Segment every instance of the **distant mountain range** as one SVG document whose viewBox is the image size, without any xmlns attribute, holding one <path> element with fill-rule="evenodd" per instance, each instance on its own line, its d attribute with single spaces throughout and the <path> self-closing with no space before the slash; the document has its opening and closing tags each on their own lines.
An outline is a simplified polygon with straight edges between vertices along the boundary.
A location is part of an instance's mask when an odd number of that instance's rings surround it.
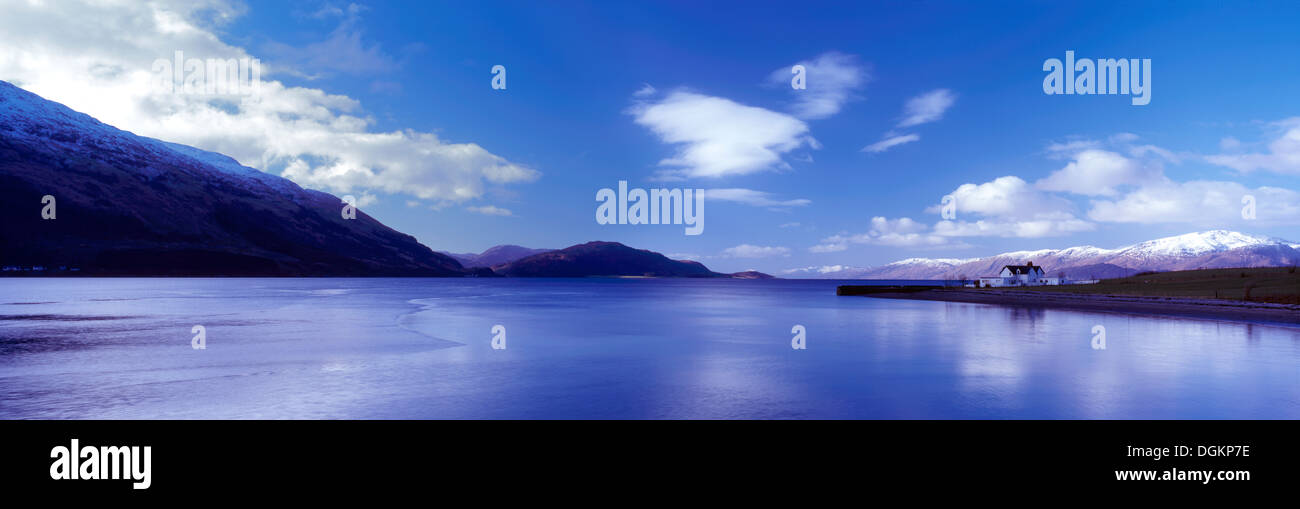
<svg viewBox="0 0 1300 509">
<path fill-rule="evenodd" d="M 701 263 L 687 260 L 672 260 L 657 252 L 632 248 L 617 242 L 601 242 L 597 241 L 532 255 L 512 262 L 491 267 L 495 273 L 510 277 L 575 277 L 608 276 L 677 277 L 708 278 L 733 277 L 750 279 L 761 278 L 749 273 L 727 274 L 713 272 Z M 766 274 L 754 273 L 762 276 Z"/>
<path fill-rule="evenodd" d="M 153 276 L 477 276 L 574 277 L 595 276 L 734 277 L 712 271 L 698 262 L 671 260 L 661 254 L 610 242 L 592 242 L 554 251 L 503 244 L 478 254 L 442 254 L 356 210 L 354 219 L 344 217 L 342 199 L 327 193 L 305 189 L 284 178 L 243 166 L 228 156 L 131 134 L 0 80 L 0 201 L 10 211 L 0 223 L 0 266 L 8 274 L 146 275 Z M 54 219 L 43 219 L 44 196 L 54 197 Z M 746 271 L 735 278 L 767 278 L 767 274 Z"/>
<path fill-rule="evenodd" d="M 497 245 L 477 254 L 473 253 L 445 253 L 460 262 L 462 266 L 469 268 L 488 267 L 505 264 L 533 255 L 553 251 L 553 249 L 535 249 L 514 245 Z"/>
<path fill-rule="evenodd" d="M 1052 276 L 1062 274 L 1075 279 L 1122 277 L 1145 271 L 1168 271 L 1207 268 L 1289 266 L 1300 264 L 1300 244 L 1276 238 L 1223 230 L 1212 230 L 1152 240 L 1114 249 L 1107 249 L 1090 246 L 1010 252 L 982 258 L 948 259 L 911 258 L 876 267 L 863 268 L 833 267 L 828 270 L 804 269 L 788 272 L 788 276 L 842 279 L 944 279 L 973 278 L 996 275 L 1004 265 L 1019 265 L 1030 261 L 1042 267 Z"/>
</svg>

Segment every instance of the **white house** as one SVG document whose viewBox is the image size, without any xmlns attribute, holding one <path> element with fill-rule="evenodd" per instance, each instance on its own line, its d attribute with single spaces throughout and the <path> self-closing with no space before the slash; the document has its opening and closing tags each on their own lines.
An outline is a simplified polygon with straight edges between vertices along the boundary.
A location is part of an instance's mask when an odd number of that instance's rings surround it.
<svg viewBox="0 0 1300 509">
<path fill-rule="evenodd" d="M 1024 265 L 1005 265 L 997 277 L 979 277 L 979 286 L 986 287 L 1025 286 L 1052 285 L 1062 284 L 1058 277 L 1047 277 L 1041 266 L 1034 266 L 1031 260 Z"/>
</svg>

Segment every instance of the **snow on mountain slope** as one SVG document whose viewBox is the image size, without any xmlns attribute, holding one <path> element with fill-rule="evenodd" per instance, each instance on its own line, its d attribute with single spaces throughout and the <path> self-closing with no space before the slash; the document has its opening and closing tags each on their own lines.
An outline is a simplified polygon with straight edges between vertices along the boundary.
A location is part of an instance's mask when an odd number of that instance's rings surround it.
<svg viewBox="0 0 1300 509">
<path fill-rule="evenodd" d="M 1005 265 L 1018 265 L 1031 261 L 1045 269 L 1049 275 L 1065 274 L 1073 278 L 1114 277 L 1147 270 L 1157 271 L 1250 266 L 1286 266 L 1300 263 L 1300 244 L 1276 238 L 1223 230 L 1211 230 L 1151 240 L 1115 249 L 1107 249 L 1090 246 L 1010 252 L 968 260 L 912 258 L 876 267 L 818 274 L 814 277 L 833 278 L 897 279 L 949 279 L 961 277 L 972 278 L 995 275 Z"/>
<path fill-rule="evenodd" d="M 1213 230 L 1205 232 L 1192 233 L 1143 242 L 1121 249 L 1119 254 L 1132 257 L 1155 257 L 1159 256 L 1170 257 L 1180 257 L 1201 255 L 1207 253 L 1220 252 L 1247 247 L 1289 243 L 1280 239 L 1223 230 Z"/>
<path fill-rule="evenodd" d="M 220 170 L 239 179 L 247 179 L 255 181 L 290 197 L 296 196 L 303 189 L 290 180 L 239 164 L 235 159 L 223 154 L 203 150 L 195 147 L 167 142 L 163 142 L 146 138 L 146 140 L 157 142 L 178 153 L 189 157 L 212 168 Z"/>
<path fill-rule="evenodd" d="M 920 258 L 910 258 L 889 263 L 887 266 L 924 266 L 938 268 L 949 267 L 953 267 L 978 260 L 978 258 L 961 259 L 951 258 L 940 258 L 936 259 Z"/>
<path fill-rule="evenodd" d="M 354 219 L 343 219 L 340 198 L 301 187 L 286 179 L 246 167 L 223 155 L 134 135 L 0 80 L 0 202 L 19 210 L 0 224 L 0 265 L 79 267 L 82 274 L 185 275 L 462 275 L 467 272 L 452 258 L 437 253 L 359 211 Z M 57 199 L 57 219 L 45 221 L 38 215 L 45 194 Z"/>
<path fill-rule="evenodd" d="M 52 138 L 57 141 L 76 141 L 91 144 L 95 149 L 115 151 L 144 151 L 143 156 L 169 158 L 183 156 L 238 178 L 225 180 L 233 182 L 250 180 L 290 195 L 299 192 L 301 188 L 289 180 L 241 165 L 229 156 L 188 146 L 136 135 L 101 122 L 90 116 L 73 110 L 59 103 L 45 100 L 9 83 L 0 81 L 0 95 L 4 100 L 4 107 L 0 109 L 0 125 L 6 137 L 34 142 Z M 158 167 L 145 166 L 138 171 L 151 176 L 158 176 Z"/>
</svg>

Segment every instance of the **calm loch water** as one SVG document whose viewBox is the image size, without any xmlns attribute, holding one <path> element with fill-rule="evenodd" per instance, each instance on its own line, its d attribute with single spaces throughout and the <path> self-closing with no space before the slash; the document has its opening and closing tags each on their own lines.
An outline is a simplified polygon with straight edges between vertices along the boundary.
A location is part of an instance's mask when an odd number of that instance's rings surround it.
<svg viewBox="0 0 1300 509">
<path fill-rule="evenodd" d="M 835 297 L 835 281 L 573 279 L 8 279 L 0 280 L 0 418 L 919 418 L 923 419 L 1060 418 L 1300 418 L 1300 329 L 1288 326 L 967 304 Z M 806 350 L 791 349 L 794 325 L 806 328 Z M 204 326 L 207 349 L 192 349 L 193 326 Z M 1106 350 L 1091 347 L 1096 325 L 1106 328 Z M 505 350 L 491 348 L 495 325 L 505 327 Z"/>
</svg>

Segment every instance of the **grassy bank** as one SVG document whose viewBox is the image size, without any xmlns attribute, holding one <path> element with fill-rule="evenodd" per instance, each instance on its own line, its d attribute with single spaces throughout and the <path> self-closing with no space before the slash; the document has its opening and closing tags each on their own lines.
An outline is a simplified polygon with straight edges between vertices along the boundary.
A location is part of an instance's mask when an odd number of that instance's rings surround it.
<svg viewBox="0 0 1300 509">
<path fill-rule="evenodd" d="M 1300 272 L 1294 267 L 1276 268 L 1209 269 L 1141 274 L 1129 277 L 1103 280 L 1096 284 L 1007 288 L 998 289 L 1011 291 L 1134 296 L 1217 299 L 1226 300 L 1291 304 L 1300 304 Z"/>
</svg>

